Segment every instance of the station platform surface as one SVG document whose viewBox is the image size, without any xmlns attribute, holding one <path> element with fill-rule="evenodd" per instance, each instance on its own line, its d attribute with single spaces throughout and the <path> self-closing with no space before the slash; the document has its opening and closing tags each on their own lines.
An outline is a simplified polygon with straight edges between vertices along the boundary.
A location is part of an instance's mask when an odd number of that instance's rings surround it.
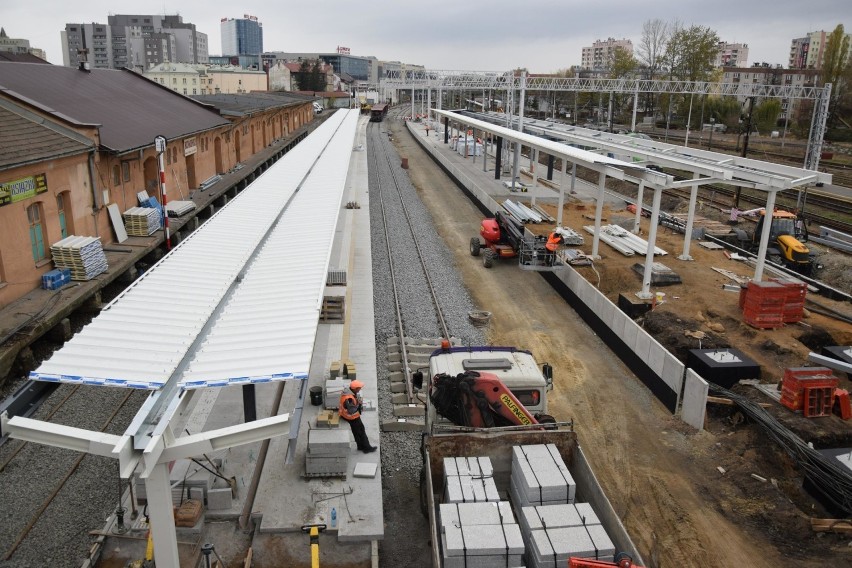
<svg viewBox="0 0 852 568">
<path fill-rule="evenodd" d="M 427 132 L 425 122 L 415 122 L 407 121 L 407 128 L 430 153 L 437 153 L 464 172 L 470 178 L 486 193 L 499 202 L 508 199 L 529 205 L 534 195 L 537 204 L 557 205 L 559 197 L 559 188 L 563 182 L 561 170 L 553 169 L 552 181 L 547 181 L 545 185 L 541 180 L 533 187 L 532 174 L 524 175 L 523 170 L 530 170 L 530 157 L 521 156 L 519 160 L 519 179 L 526 187 L 526 191 L 521 191 L 517 185 L 514 192 L 506 183 L 512 184 L 513 153 L 508 153 L 502 164 L 500 180 L 495 179 L 495 165 L 494 144 L 488 144 L 486 159 L 483 169 L 483 156 L 463 155 L 454 149 L 451 143 L 444 143 L 443 124 L 436 131 L 432 125 Z M 566 190 L 564 197 L 565 202 L 595 200 L 597 195 L 597 185 L 576 177 L 572 194 L 571 187 L 571 167 L 563 178 Z M 618 208 L 623 208 L 626 204 L 624 199 L 605 191 L 604 202 Z M 546 178 L 547 166 L 543 164 L 535 164 L 539 179 Z M 457 131 L 450 127 L 450 141 Z M 459 139 L 464 140 L 464 131 Z"/>
<path fill-rule="evenodd" d="M 350 361 L 355 364 L 357 379 L 365 383 L 362 393 L 367 409 L 361 415 L 371 444 L 379 447 L 379 422 L 373 311 L 372 267 L 370 236 L 366 140 L 367 119 L 363 116 L 359 123 L 343 202 L 356 203 L 359 208 L 344 208 L 339 219 L 329 266 L 330 270 L 346 270 L 348 284 L 334 293 L 341 294 L 345 289 L 345 317 L 343 323 L 320 323 L 307 383 L 287 384 L 279 412 L 295 412 L 291 420 L 291 435 L 271 440 L 252 515 L 261 533 L 301 532 L 302 525 L 318 523 L 327 525 L 326 533 L 336 537 L 341 542 L 370 542 L 384 535 L 380 462 L 380 450 L 369 454 L 360 453 L 355 447 L 349 426 L 344 421 L 338 426 L 350 439 L 348 470 L 345 478 L 305 478 L 304 471 L 309 428 L 316 428 L 317 415 L 323 407 L 311 405 L 308 395 L 310 387 L 322 386 L 333 361 Z M 358 463 L 375 464 L 377 473 L 373 478 L 354 477 L 353 470 Z M 332 523 L 331 510 L 336 510 L 336 527 Z"/>
</svg>

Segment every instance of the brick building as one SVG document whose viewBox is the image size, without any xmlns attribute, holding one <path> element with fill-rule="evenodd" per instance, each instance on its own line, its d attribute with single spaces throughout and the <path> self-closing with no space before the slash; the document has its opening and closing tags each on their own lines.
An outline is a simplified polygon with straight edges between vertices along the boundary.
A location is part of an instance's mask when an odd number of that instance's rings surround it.
<svg viewBox="0 0 852 568">
<path fill-rule="evenodd" d="M 168 141 L 165 159 L 167 185 L 178 198 L 197 188 L 207 178 L 226 171 L 313 118 L 311 101 L 299 96 L 244 95 L 238 113 L 215 101 L 195 101 L 130 71 L 98 69 L 89 71 L 43 64 L 17 63 L 0 60 L 0 309 L 39 286 L 41 275 L 52 269 L 49 246 L 67 235 L 97 236 L 105 245 L 115 241 L 106 206 L 115 203 L 122 212 L 137 204 L 137 193 L 143 190 L 157 197 L 158 175 L 154 138 L 162 134 Z"/>
</svg>

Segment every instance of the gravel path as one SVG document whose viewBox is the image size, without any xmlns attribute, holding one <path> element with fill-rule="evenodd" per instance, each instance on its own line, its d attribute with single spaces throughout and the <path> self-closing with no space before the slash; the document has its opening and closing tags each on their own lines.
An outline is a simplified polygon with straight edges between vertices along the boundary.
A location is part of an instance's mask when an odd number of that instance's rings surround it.
<svg viewBox="0 0 852 568">
<path fill-rule="evenodd" d="M 394 267 L 406 334 L 410 337 L 440 337 L 435 312 L 412 239 L 417 238 L 451 334 L 467 344 L 483 344 L 483 333 L 471 325 L 466 314 L 475 307 L 453 264 L 452 256 L 434 228 L 430 214 L 421 202 L 405 170 L 400 167 L 400 159 L 388 138 L 386 124 L 369 124 L 368 129 L 370 208 L 372 235 L 374 300 L 379 394 L 383 403 L 381 410 L 381 420 L 391 419 L 390 390 L 386 370 L 386 347 L 388 338 L 397 335 L 387 248 L 378 195 L 382 192 L 390 237 Z M 419 478 L 422 465 L 420 450 L 421 432 L 383 432 L 381 436 L 385 538 L 380 543 L 380 565 L 389 567 L 406 566 L 411 567 L 430 566 L 428 523 L 419 510 Z M 414 237 L 403 212 L 391 172 L 395 175 L 416 233 Z M 390 154 L 390 165 L 384 154 Z"/>
</svg>

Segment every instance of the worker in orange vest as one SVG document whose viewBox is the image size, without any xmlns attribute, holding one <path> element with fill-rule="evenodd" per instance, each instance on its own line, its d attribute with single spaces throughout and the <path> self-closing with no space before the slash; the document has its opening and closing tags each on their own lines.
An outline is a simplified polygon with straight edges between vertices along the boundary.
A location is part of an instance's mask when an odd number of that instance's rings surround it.
<svg viewBox="0 0 852 568">
<path fill-rule="evenodd" d="M 550 266 L 554 265 L 555 254 L 560 244 L 564 242 L 563 236 L 554 230 L 548 237 L 545 247 L 550 254 L 546 255 L 546 264 Z"/>
<path fill-rule="evenodd" d="M 360 392 L 364 385 L 362 381 L 354 380 L 350 382 L 349 386 L 342 391 L 339 403 L 339 413 L 340 417 L 349 423 L 356 442 L 357 449 L 365 453 L 369 453 L 374 452 L 377 448 L 371 445 L 367 436 L 361 417 L 361 412 L 363 408 L 363 403 Z"/>
</svg>

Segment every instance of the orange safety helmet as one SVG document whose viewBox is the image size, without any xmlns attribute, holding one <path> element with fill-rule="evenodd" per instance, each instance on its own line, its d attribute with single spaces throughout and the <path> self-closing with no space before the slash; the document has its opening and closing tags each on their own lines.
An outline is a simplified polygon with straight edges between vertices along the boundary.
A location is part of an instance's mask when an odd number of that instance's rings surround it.
<svg viewBox="0 0 852 568">
<path fill-rule="evenodd" d="M 355 390 L 360 389 L 364 387 L 364 383 L 360 381 L 356 380 L 354 380 L 350 382 L 349 386 L 350 390 Z"/>
</svg>

